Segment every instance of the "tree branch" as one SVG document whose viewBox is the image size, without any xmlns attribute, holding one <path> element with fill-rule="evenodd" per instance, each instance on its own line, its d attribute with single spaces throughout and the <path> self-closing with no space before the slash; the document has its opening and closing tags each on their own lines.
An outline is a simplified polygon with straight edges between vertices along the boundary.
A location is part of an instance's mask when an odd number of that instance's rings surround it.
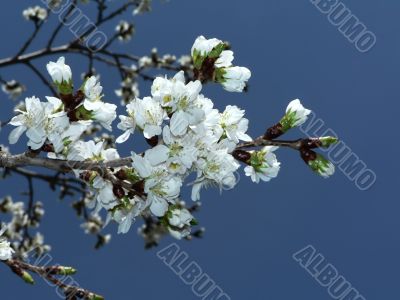
<svg viewBox="0 0 400 300">
<path fill-rule="evenodd" d="M 104 299 L 103 297 L 83 288 L 76 286 L 65 284 L 65 280 L 60 280 L 55 277 L 58 275 L 64 275 L 60 266 L 37 266 L 15 259 L 10 259 L 12 260 L 2 261 L 2 262 L 9 266 L 12 271 L 19 276 L 26 280 L 26 277 L 24 277 L 24 272 L 33 273 L 52 283 L 63 290 L 65 294 L 67 300 L 78 299 L 76 298 L 87 299 Z"/>
</svg>

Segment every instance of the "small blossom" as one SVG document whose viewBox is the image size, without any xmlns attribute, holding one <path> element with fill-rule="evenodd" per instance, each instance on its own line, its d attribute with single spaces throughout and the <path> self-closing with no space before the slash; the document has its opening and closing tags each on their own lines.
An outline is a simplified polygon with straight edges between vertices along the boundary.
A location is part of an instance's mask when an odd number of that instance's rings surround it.
<svg viewBox="0 0 400 300">
<path fill-rule="evenodd" d="M 251 74 L 250 70 L 244 67 L 240 67 L 234 66 L 235 67 L 222 68 L 220 72 L 222 72 L 222 79 L 220 79 L 220 81 L 223 85 L 224 89 L 230 92 L 242 92 L 245 87 L 247 82 L 250 78 Z"/>
<path fill-rule="evenodd" d="M 47 70 L 50 75 L 51 76 L 54 83 L 59 84 L 63 82 L 70 82 L 72 79 L 72 73 L 71 68 L 67 65 L 65 63 L 65 59 L 64 57 L 60 57 L 57 61 L 58 62 L 49 62 L 47 65 Z"/>
<path fill-rule="evenodd" d="M 136 127 L 135 112 L 135 104 L 136 103 L 132 102 L 126 105 L 126 110 L 128 114 L 128 116 L 120 115 L 119 117 L 121 121 L 120 122 L 117 126 L 118 129 L 125 131 L 122 135 L 119 136 L 116 140 L 117 143 L 122 143 L 126 141 L 129 137 L 130 135 L 134 133 Z"/>
<path fill-rule="evenodd" d="M 114 104 L 106 103 L 102 103 L 102 105 L 97 109 L 93 111 L 92 112 L 92 119 L 97 121 L 106 129 L 110 131 L 112 131 L 112 127 L 111 126 L 112 122 L 116 119 L 116 112 L 117 106 Z"/>
<path fill-rule="evenodd" d="M 25 103 L 26 111 L 17 110 L 20 114 L 11 119 L 9 124 L 17 127 L 9 134 L 9 140 L 10 144 L 15 144 L 19 139 L 22 134 L 26 131 L 26 134 L 29 139 L 28 146 L 35 150 L 39 149 L 48 140 L 55 145 L 61 145 L 61 134 L 69 126 L 69 120 L 65 112 L 59 111 L 62 106 L 62 102 L 58 98 L 52 97 L 47 97 L 48 102 L 42 102 L 37 98 L 33 97 L 31 98 L 26 98 Z M 58 148 L 57 150 L 62 150 Z"/>
<path fill-rule="evenodd" d="M 130 228 L 136 217 L 140 215 L 149 205 L 149 201 L 146 201 L 139 197 L 135 196 L 131 199 L 125 199 L 123 205 L 121 205 L 111 213 L 109 214 L 109 218 L 111 218 L 119 224 L 118 229 L 118 233 L 124 234 L 128 232 Z"/>
<path fill-rule="evenodd" d="M 234 58 L 234 54 L 233 51 L 229 50 L 223 50 L 217 60 L 215 62 L 215 66 L 218 68 L 228 67 L 232 66 L 232 62 Z"/>
<path fill-rule="evenodd" d="M 116 27 L 116 31 L 118 34 L 118 39 L 122 41 L 127 41 L 131 39 L 135 31 L 134 25 L 126 21 L 122 20 Z"/>
<path fill-rule="evenodd" d="M 133 101 L 134 107 L 134 119 L 136 120 L 136 124 L 143 132 L 145 138 L 149 139 L 156 135 L 160 135 L 162 131 L 161 126 L 165 117 L 165 113 L 159 103 L 150 97 L 146 97 L 142 99 L 142 100 L 138 98 Z"/>
<path fill-rule="evenodd" d="M 244 110 L 242 110 L 235 106 L 228 105 L 223 113 L 221 114 L 219 122 L 221 129 L 222 134 L 226 136 L 230 140 L 234 142 L 235 144 L 239 143 L 239 140 L 248 141 L 252 140 L 250 136 L 246 134 L 248 127 L 249 119 L 243 118 L 244 114 Z"/>
<path fill-rule="evenodd" d="M 102 87 L 95 76 L 90 76 L 86 81 L 84 85 L 84 89 L 85 99 L 83 103 L 85 109 L 89 110 L 95 110 L 99 108 L 104 104 L 101 101 L 103 88 Z"/>
<path fill-rule="evenodd" d="M 169 224 L 173 226 L 181 229 L 186 226 L 190 226 L 193 219 L 193 217 L 190 212 L 186 209 L 182 208 L 183 209 L 178 208 L 174 208 L 169 211 L 167 215 Z"/>
<path fill-rule="evenodd" d="M 294 99 L 296 100 L 291 101 L 287 107 L 285 116 L 284 116 L 280 122 L 283 127 L 283 130 L 286 131 L 291 128 L 301 125 L 307 121 L 308 116 L 311 112 L 311 111 L 305 108 L 304 108 L 299 99 Z"/>
<path fill-rule="evenodd" d="M 178 240 L 182 240 L 180 239 L 187 237 L 190 233 L 190 227 L 186 227 L 180 230 L 176 230 L 171 228 L 172 227 L 168 227 L 168 230 L 171 236 Z"/>
<path fill-rule="evenodd" d="M 277 160 L 275 155 L 273 152 L 279 147 L 267 146 L 260 151 L 255 151 L 251 153 L 251 157 L 249 163 L 251 164 L 245 168 L 245 175 L 250 177 L 253 182 L 259 183 L 260 179 L 263 181 L 269 181 L 277 176 L 280 169 L 280 164 Z"/>
<path fill-rule="evenodd" d="M 7 260 L 11 259 L 14 252 L 14 251 L 10 244 L 6 239 L 1 237 L 5 230 L 5 227 L 4 229 L 0 231 L 0 260 Z"/>
<path fill-rule="evenodd" d="M 217 46 L 224 43 L 220 40 L 215 38 L 209 39 L 207 39 L 203 36 L 199 36 L 195 41 L 192 47 L 191 51 L 192 57 L 201 56 L 205 57 Z"/>
<path fill-rule="evenodd" d="M 47 10 L 39 6 L 33 6 L 35 7 L 30 7 L 24 10 L 23 11 L 23 15 L 25 19 L 29 21 L 30 20 L 36 22 L 42 21 L 46 19 L 48 14 L 47 15 Z"/>
<path fill-rule="evenodd" d="M 4 93 L 8 94 L 10 98 L 15 99 L 16 99 L 26 90 L 25 86 L 15 80 L 11 80 L 3 84 L 2 85 L 2 89 Z"/>
</svg>

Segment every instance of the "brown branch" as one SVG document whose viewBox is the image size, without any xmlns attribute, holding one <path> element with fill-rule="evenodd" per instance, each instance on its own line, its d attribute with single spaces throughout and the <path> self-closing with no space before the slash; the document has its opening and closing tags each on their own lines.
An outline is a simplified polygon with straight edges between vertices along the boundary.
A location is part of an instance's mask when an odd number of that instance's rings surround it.
<svg viewBox="0 0 400 300">
<path fill-rule="evenodd" d="M 122 158 L 115 160 L 104 162 L 82 161 L 72 161 L 56 159 L 52 159 L 39 157 L 33 157 L 25 153 L 15 155 L 11 155 L 0 151 L 0 167 L 7 168 L 22 166 L 33 166 L 42 167 L 62 172 L 69 172 L 73 170 L 89 170 L 96 171 L 100 173 L 104 173 L 110 168 L 115 168 L 125 166 L 130 166 L 132 162 L 131 157 Z"/>
<path fill-rule="evenodd" d="M 62 271 L 60 266 L 36 266 L 17 259 L 11 259 L 2 262 L 9 266 L 12 271 L 19 276 L 23 277 L 26 271 L 30 277 L 29 273 L 33 273 L 52 283 L 63 290 L 66 296 L 66 299 L 75 299 L 79 298 L 84 299 L 104 299 L 103 297 L 83 288 L 76 286 L 66 284 L 62 281 L 55 277 L 58 275 L 63 275 Z M 26 280 L 25 278 L 22 279 Z"/>
<path fill-rule="evenodd" d="M 51 175 L 47 175 L 36 172 L 22 168 L 15 167 L 13 168 L 8 168 L 8 170 L 15 173 L 23 176 L 32 178 L 47 182 L 48 182 L 51 187 L 60 186 L 73 191 L 81 193 L 85 193 L 86 191 L 82 186 L 86 185 L 86 183 L 78 179 L 70 177 L 66 178 L 64 177 L 60 177 L 61 173 L 57 173 L 53 176 Z"/>
<path fill-rule="evenodd" d="M 242 143 L 236 146 L 236 149 L 241 149 L 258 147 L 267 146 L 271 146 L 286 147 L 291 148 L 295 150 L 300 150 L 304 143 L 307 139 L 300 139 L 287 141 L 285 140 L 269 140 L 265 139 L 262 135 L 253 141 Z"/>
</svg>

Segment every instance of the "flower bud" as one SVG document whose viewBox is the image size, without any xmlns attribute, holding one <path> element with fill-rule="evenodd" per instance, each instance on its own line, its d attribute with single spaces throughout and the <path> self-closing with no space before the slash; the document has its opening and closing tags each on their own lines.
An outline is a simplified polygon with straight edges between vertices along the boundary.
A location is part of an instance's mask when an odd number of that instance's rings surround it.
<svg viewBox="0 0 400 300">
<path fill-rule="evenodd" d="M 309 149 L 302 149 L 301 152 L 301 156 L 308 166 L 315 172 L 319 175 L 325 178 L 327 178 L 330 176 L 334 174 L 335 168 L 333 164 L 323 156 Z"/>
<path fill-rule="evenodd" d="M 49 274 L 58 275 L 73 275 L 77 273 L 77 270 L 71 267 L 60 266 L 56 266 L 54 267 L 49 267 L 49 269 L 47 270 Z"/>
<path fill-rule="evenodd" d="M 321 147 L 326 148 L 330 147 L 331 145 L 335 144 L 339 141 L 338 138 L 331 136 L 328 136 L 324 137 L 320 137 L 319 140 L 321 143 Z"/>
<path fill-rule="evenodd" d="M 247 151 L 238 149 L 232 152 L 232 156 L 236 159 L 242 162 L 246 163 L 250 160 L 251 156 L 251 153 Z"/>
<path fill-rule="evenodd" d="M 60 94 L 62 94 L 67 95 L 72 94 L 73 90 L 72 77 L 72 73 L 71 68 L 67 65 L 65 63 L 65 59 L 64 57 L 60 57 L 57 61 L 58 62 L 49 62 L 46 67 L 48 72 L 52 78 L 52 79 L 54 83 L 57 87 Z"/>
<path fill-rule="evenodd" d="M 113 188 L 113 193 L 116 197 L 120 199 L 125 196 L 125 192 L 123 188 L 121 187 L 123 186 L 118 185 L 114 185 Z"/>
<path fill-rule="evenodd" d="M 33 278 L 32 277 L 28 272 L 24 271 L 22 271 L 21 277 L 25 282 L 29 284 L 33 284 L 35 283 Z"/>
<path fill-rule="evenodd" d="M 294 99 L 296 100 L 291 101 L 287 107 L 285 116 L 281 119 L 280 123 L 282 126 L 283 133 L 290 129 L 294 127 L 299 126 L 306 122 L 308 116 L 311 112 L 311 111 L 305 108 L 304 108 L 299 99 Z"/>
<path fill-rule="evenodd" d="M 93 293 L 91 293 L 89 294 L 87 299 L 90 300 L 104 300 L 104 297 L 101 296 Z"/>
<path fill-rule="evenodd" d="M 230 92 L 242 92 L 246 86 L 247 81 L 251 78 L 251 73 L 249 69 L 245 67 L 232 66 L 224 68 L 217 69 L 216 76 L 217 82 L 221 83 L 224 89 Z"/>
<path fill-rule="evenodd" d="M 207 39 L 203 36 L 199 36 L 195 41 L 192 47 L 191 53 L 195 69 L 201 69 L 204 61 L 205 61 L 207 57 L 217 59 L 221 53 L 225 48 L 225 44 L 220 40 L 215 38 Z"/>
</svg>

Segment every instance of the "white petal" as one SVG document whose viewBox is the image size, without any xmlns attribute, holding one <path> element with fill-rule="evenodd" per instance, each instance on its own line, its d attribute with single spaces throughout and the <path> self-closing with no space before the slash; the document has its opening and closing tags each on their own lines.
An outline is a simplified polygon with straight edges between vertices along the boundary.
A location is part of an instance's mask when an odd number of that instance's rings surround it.
<svg viewBox="0 0 400 300">
<path fill-rule="evenodd" d="M 126 141 L 129 137 L 131 133 L 130 130 L 128 130 L 126 131 L 116 139 L 116 143 L 122 143 Z"/>
<path fill-rule="evenodd" d="M 169 155 L 169 148 L 164 145 L 158 145 L 150 149 L 145 152 L 145 158 L 149 161 L 152 166 L 155 166 L 166 161 L 168 159 Z"/>
<path fill-rule="evenodd" d="M 164 215 L 168 209 L 168 204 L 166 200 L 160 198 L 154 197 L 156 198 L 153 198 L 150 208 L 151 211 L 155 216 L 160 217 L 164 216 Z"/>
<path fill-rule="evenodd" d="M 181 111 L 178 111 L 174 113 L 170 121 L 170 129 L 173 134 L 179 136 L 179 135 L 183 135 L 186 131 L 188 126 L 189 126 L 189 122 L 187 118 L 186 113 Z"/>
<path fill-rule="evenodd" d="M 19 126 L 12 130 L 9 136 L 9 143 L 11 144 L 15 144 L 19 139 L 21 135 L 25 132 L 27 128 L 24 126 Z"/>
</svg>

